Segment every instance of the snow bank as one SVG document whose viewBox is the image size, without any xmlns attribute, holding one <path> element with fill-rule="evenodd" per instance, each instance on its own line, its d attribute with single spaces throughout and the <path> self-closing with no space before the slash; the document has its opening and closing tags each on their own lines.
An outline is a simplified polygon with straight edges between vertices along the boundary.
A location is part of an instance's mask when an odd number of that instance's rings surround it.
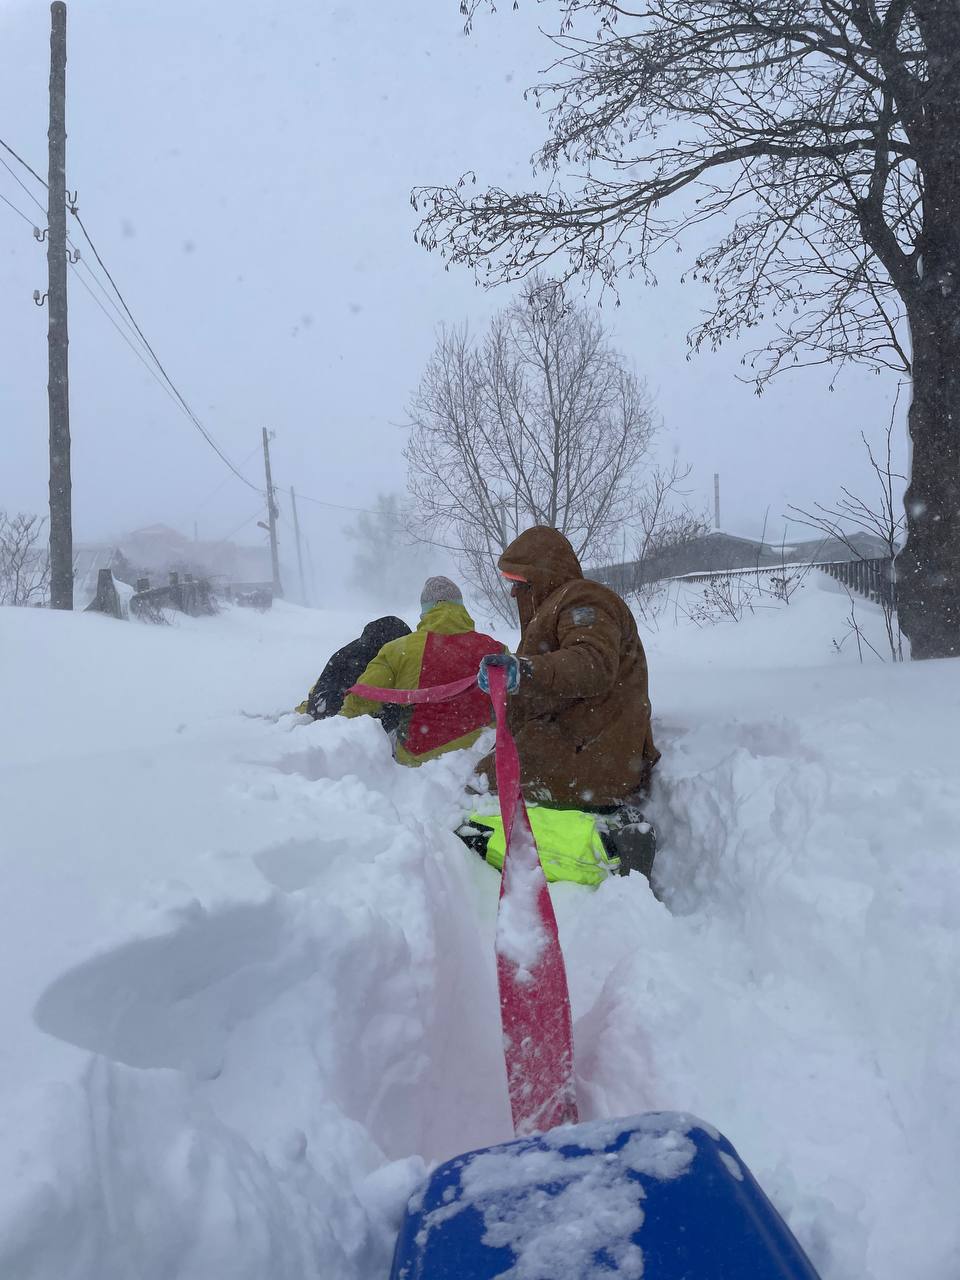
<svg viewBox="0 0 960 1280">
<path fill-rule="evenodd" d="M 394 767 L 383 732 L 373 723 L 249 719 L 239 711 L 273 711 L 300 698 L 332 647 L 345 641 L 360 622 L 280 608 L 265 616 L 239 610 L 172 629 L 125 625 L 95 617 L 2 611 L 5 726 L 0 805 L 4 818 L 2 933 L 9 957 L 0 977 L 2 1116 L 0 1120 L 0 1274 L 21 1277 L 285 1277 L 382 1275 L 392 1248 L 395 1217 L 428 1159 L 512 1133 L 496 1027 L 498 1011 L 489 935 L 471 910 L 473 868 L 451 830 L 469 761 L 441 762 L 412 773 Z"/>
<path fill-rule="evenodd" d="M 240 610 L 157 630 L 95 617 L 0 609 L 0 811 L 3 815 L 0 996 L 0 1275 L 26 1280 L 247 1277 L 383 1280 L 402 1203 L 431 1161 L 510 1137 L 492 950 L 499 879 L 453 837 L 473 752 L 410 771 L 396 768 L 374 723 L 253 719 L 240 712 L 276 712 L 300 699 L 330 650 L 357 632 L 362 618 L 279 606 L 266 615 Z M 660 832 L 659 902 L 639 876 L 608 881 L 594 893 L 569 884 L 552 887 L 572 991 L 583 1118 L 686 1109 L 707 1117 L 732 1139 L 829 1280 L 941 1280 L 960 1264 L 954 1188 L 958 1144 L 960 908 L 959 668 L 947 662 L 897 668 L 835 649 L 849 602 L 812 578 L 787 607 L 710 627 L 665 618 L 647 636 L 662 762 L 651 812 Z M 863 604 L 861 623 L 879 639 L 879 617 Z"/>
</svg>

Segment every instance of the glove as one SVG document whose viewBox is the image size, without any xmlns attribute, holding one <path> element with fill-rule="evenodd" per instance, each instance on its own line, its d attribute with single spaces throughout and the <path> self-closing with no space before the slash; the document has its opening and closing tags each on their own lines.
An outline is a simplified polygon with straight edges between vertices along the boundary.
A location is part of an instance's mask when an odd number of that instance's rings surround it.
<svg viewBox="0 0 960 1280">
<path fill-rule="evenodd" d="M 514 655 L 501 653 L 488 655 L 482 659 L 479 669 L 477 682 L 480 689 L 486 694 L 490 692 L 488 672 L 490 667 L 502 667 L 507 669 L 507 691 L 509 695 L 516 692 L 519 686 L 520 678 L 520 662 Z"/>
</svg>

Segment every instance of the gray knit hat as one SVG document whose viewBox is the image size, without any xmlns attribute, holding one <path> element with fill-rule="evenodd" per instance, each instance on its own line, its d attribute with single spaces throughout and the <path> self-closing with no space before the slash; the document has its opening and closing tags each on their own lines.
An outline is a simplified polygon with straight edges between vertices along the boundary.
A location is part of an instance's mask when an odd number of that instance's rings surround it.
<svg viewBox="0 0 960 1280">
<path fill-rule="evenodd" d="M 462 605 L 463 601 L 460 588 L 450 579 L 441 575 L 428 578 L 421 592 L 420 602 L 422 615 L 438 604 L 444 602 Z"/>
</svg>

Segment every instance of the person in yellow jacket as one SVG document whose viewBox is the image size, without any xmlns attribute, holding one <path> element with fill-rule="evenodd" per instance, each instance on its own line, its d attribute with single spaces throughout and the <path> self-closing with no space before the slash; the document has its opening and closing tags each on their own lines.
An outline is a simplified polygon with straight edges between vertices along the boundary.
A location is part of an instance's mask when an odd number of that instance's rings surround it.
<svg viewBox="0 0 960 1280">
<path fill-rule="evenodd" d="M 477 673 L 483 657 L 506 652 L 504 644 L 478 631 L 464 605 L 460 588 L 444 575 L 428 578 L 421 594 L 421 620 L 415 632 L 386 643 L 362 673 L 357 683 L 375 688 L 414 689 L 446 684 Z M 469 747 L 492 721 L 491 701 L 476 686 L 448 701 L 399 709 L 395 756 L 399 763 L 414 766 L 453 750 Z M 346 717 L 382 714 L 385 704 L 353 694 L 346 695 L 340 714 Z"/>
</svg>

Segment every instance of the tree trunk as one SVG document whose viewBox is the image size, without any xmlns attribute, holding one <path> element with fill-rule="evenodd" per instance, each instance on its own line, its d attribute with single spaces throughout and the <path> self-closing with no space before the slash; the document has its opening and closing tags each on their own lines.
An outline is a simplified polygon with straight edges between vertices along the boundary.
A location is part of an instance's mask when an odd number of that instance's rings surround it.
<svg viewBox="0 0 960 1280">
<path fill-rule="evenodd" d="M 913 347 L 913 395 L 909 415 L 912 455 L 910 483 L 904 495 L 908 541 L 896 562 L 899 611 L 902 630 L 910 639 L 913 658 L 960 656 L 960 272 L 950 278 L 940 280 L 921 305 L 912 307 L 910 316 Z"/>
<path fill-rule="evenodd" d="M 913 349 L 913 394 L 909 416 L 912 451 L 911 478 L 905 494 L 907 546 L 897 559 L 897 588 L 901 628 L 910 639 L 913 658 L 960 656 L 960 223 L 960 75 L 955 58 L 960 34 L 960 10 L 937 0 L 915 0 L 914 9 L 929 57 L 928 86 L 920 97 L 907 97 L 906 124 L 915 144 L 922 181 L 922 232 L 917 241 L 918 256 L 901 288 L 910 326 Z"/>
</svg>

